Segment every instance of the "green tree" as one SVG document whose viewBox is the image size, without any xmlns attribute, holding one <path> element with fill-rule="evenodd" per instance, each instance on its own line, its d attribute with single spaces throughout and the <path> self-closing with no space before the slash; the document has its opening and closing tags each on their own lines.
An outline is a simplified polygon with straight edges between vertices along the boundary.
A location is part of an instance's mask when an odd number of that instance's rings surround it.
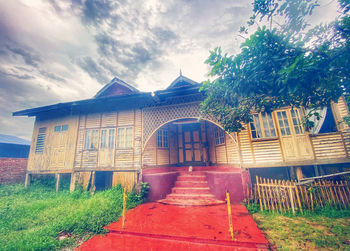
<svg viewBox="0 0 350 251">
<path fill-rule="evenodd" d="M 281 13 L 287 21 L 281 29 L 269 29 L 265 27 L 260 28 L 241 44 L 241 52 L 235 56 L 223 55 L 220 47 L 213 50 L 206 62 L 211 68 L 210 75 L 214 80 L 205 82 L 201 90 L 207 93 L 207 97 L 202 104 L 202 111 L 217 118 L 227 131 L 234 132 L 239 131 L 251 120 L 250 112 L 268 111 L 285 106 L 315 108 L 328 105 L 332 100 L 338 100 L 341 95 L 349 89 L 349 19 L 345 11 L 349 5 L 341 5 L 344 15 L 341 19 L 322 29 L 315 29 L 309 33 L 308 47 L 302 40 L 292 39 L 293 35 L 306 27 L 298 24 L 299 28 L 290 33 L 286 32 L 286 28 L 295 17 L 299 20 L 312 13 L 312 9 L 316 6 L 317 1 L 298 0 L 299 12 L 292 17 L 285 11 L 289 8 L 287 2 L 295 2 L 280 0 L 254 0 L 254 16 L 271 18 L 276 13 Z M 328 34 L 323 40 L 317 39 L 316 43 L 309 43 L 321 33 Z M 312 123 L 308 122 L 307 126 L 312 127 Z"/>
</svg>

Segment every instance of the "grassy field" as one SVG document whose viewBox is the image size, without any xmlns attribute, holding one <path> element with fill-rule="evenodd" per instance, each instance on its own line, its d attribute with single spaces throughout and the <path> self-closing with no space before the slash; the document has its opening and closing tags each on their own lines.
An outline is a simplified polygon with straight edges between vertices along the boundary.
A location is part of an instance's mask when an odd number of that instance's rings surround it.
<svg viewBox="0 0 350 251">
<path fill-rule="evenodd" d="M 55 250 L 67 247 L 74 247 L 80 242 L 90 237 L 91 235 L 105 232 L 103 226 L 118 219 L 122 211 L 122 190 L 121 186 L 100 192 L 97 192 L 93 195 L 80 189 L 70 194 L 67 188 L 56 194 L 52 181 L 41 181 L 33 184 L 27 191 L 22 184 L 0 186 L 0 244 L 1 250 Z M 133 207 L 141 203 L 144 198 L 134 192 L 129 194 L 127 203 L 129 208 Z"/>
<path fill-rule="evenodd" d="M 287 214 L 283 215 L 275 213 L 257 211 L 258 208 L 250 206 L 250 210 L 260 229 L 265 233 L 267 238 L 272 245 L 272 249 L 283 250 L 350 250 L 350 210 L 338 210 L 329 208 L 316 210 L 314 213 L 307 212 L 303 215 L 297 215 Z"/>
</svg>

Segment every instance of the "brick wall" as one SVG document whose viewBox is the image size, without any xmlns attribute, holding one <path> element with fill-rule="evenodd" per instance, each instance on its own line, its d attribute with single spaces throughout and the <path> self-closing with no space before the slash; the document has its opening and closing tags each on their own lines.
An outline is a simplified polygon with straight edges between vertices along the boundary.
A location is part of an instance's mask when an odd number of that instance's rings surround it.
<svg viewBox="0 0 350 251">
<path fill-rule="evenodd" d="M 24 158 L 0 158 L 0 184 L 3 183 L 9 183 L 24 182 L 28 159 Z"/>
</svg>

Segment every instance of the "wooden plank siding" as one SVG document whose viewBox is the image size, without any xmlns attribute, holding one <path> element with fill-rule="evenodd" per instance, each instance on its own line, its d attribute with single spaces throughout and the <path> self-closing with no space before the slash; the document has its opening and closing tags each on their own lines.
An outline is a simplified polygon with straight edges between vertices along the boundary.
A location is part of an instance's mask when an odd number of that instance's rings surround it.
<svg viewBox="0 0 350 251">
<path fill-rule="evenodd" d="M 65 116 L 65 117 L 45 119 L 37 118 L 34 126 L 27 171 L 31 172 L 67 172 L 73 170 L 74 155 L 77 137 L 78 117 L 76 116 Z M 35 150 L 39 129 L 44 127 L 46 128 L 46 132 L 44 144 L 44 148 L 42 153 L 36 153 Z M 68 131 L 54 132 L 55 126 L 61 126 L 64 125 L 68 125 Z"/>
<path fill-rule="evenodd" d="M 344 142 L 343 144 L 341 133 L 328 133 L 326 134 L 320 134 L 316 136 L 311 137 L 316 159 L 340 158 L 344 158 L 347 157 L 346 149 L 344 147 Z"/>
<path fill-rule="evenodd" d="M 74 170 L 94 170 L 98 171 L 107 170 L 132 170 L 141 168 L 141 139 L 142 135 L 141 124 L 141 110 L 129 110 L 127 111 L 118 111 L 103 113 L 95 113 L 84 115 L 80 115 L 80 124 L 78 136 L 78 140 L 74 166 Z M 85 131 L 88 129 L 97 129 L 101 135 L 101 129 L 115 129 L 115 138 L 114 157 L 113 164 L 109 166 L 99 166 L 98 162 L 98 158 L 101 151 L 100 149 L 100 139 L 98 143 L 97 149 L 91 150 L 84 149 L 85 138 Z M 133 135 L 133 147 L 122 149 L 116 148 L 117 130 L 118 127 L 132 127 Z"/>
</svg>

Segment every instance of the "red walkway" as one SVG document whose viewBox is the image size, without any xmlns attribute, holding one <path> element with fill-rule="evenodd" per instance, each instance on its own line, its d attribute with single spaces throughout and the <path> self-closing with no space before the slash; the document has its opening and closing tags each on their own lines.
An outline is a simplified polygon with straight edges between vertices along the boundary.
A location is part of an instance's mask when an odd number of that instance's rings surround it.
<svg viewBox="0 0 350 251">
<path fill-rule="evenodd" d="M 236 240 L 232 241 L 229 234 L 228 228 L 227 206 L 223 205 L 200 207 L 182 207 L 170 205 L 165 205 L 157 203 L 146 203 L 128 211 L 126 217 L 125 228 L 121 229 L 121 221 L 110 224 L 107 228 L 110 232 L 104 236 L 96 236 L 81 245 L 77 250 L 121 250 L 125 251 L 130 250 L 185 250 L 197 251 L 211 250 L 267 250 L 268 243 L 245 207 L 240 205 L 232 205 L 232 217 Z"/>
</svg>

